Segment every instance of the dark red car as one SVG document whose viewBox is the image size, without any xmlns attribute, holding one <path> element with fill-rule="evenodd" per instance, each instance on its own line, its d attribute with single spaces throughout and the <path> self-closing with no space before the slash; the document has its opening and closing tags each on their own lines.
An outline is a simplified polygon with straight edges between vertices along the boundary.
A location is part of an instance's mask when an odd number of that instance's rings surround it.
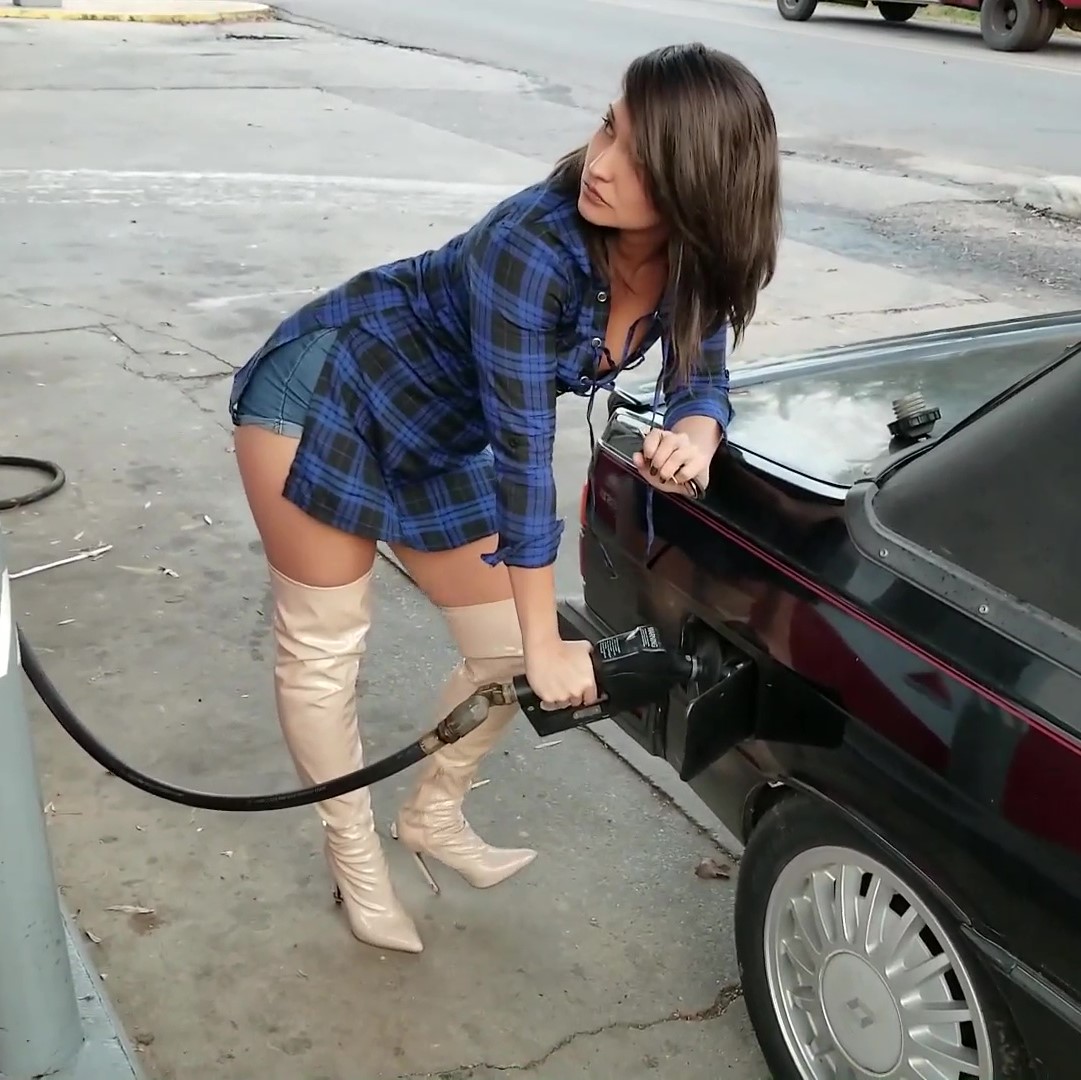
<svg viewBox="0 0 1081 1080">
<path fill-rule="evenodd" d="M 631 463 L 647 422 L 652 386 L 616 393 L 589 474 L 581 528 L 582 598 L 562 605 L 565 632 L 595 640 L 646 622 L 708 660 L 709 677 L 617 722 L 686 780 L 745 844 L 738 871 L 735 933 L 746 1002 L 774 1080 L 1076 1080 L 1081 1070 L 1081 312 L 889 339 L 740 368 L 731 374 L 736 415 L 704 501 L 654 495 L 654 547 L 646 554 L 646 489 Z"/>
</svg>

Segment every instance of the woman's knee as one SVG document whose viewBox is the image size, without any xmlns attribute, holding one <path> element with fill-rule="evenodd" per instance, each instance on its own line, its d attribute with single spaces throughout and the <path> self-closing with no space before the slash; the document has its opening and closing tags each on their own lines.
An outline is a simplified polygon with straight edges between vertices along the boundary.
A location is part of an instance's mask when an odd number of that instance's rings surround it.
<svg viewBox="0 0 1081 1080">
<path fill-rule="evenodd" d="M 234 440 L 237 463 L 246 498 L 262 542 L 267 561 L 283 575 L 299 583 L 320 587 L 332 587 L 351 583 L 371 571 L 375 556 L 375 543 L 349 534 L 315 520 L 282 495 L 299 441 L 257 425 L 241 425 L 234 430 Z"/>
</svg>

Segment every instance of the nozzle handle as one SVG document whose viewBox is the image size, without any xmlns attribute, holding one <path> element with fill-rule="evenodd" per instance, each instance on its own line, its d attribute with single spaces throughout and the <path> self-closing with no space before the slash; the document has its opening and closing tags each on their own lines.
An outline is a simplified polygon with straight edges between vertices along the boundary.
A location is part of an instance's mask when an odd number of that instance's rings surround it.
<svg viewBox="0 0 1081 1080">
<path fill-rule="evenodd" d="M 590 705 L 573 706 L 563 709 L 545 709 L 539 697 L 529 684 L 525 675 L 514 677 L 513 686 L 515 698 L 523 712 L 537 730 L 545 734 L 564 730 L 606 718 L 610 715 L 605 699 Z M 603 695 L 603 688 L 598 685 L 598 689 Z M 597 671 L 596 659 L 593 670 Z"/>
<path fill-rule="evenodd" d="M 515 699 L 521 708 L 528 713 L 532 708 L 540 708 L 542 704 L 540 697 L 532 688 L 523 674 L 514 678 L 513 683 L 513 688 Z M 603 690 L 598 684 L 598 690 L 603 696 Z M 595 676 L 597 673 L 597 666 L 594 662 Z M 584 708 L 587 706 L 577 706 L 573 708 Z M 553 712 L 556 710 L 546 710 L 546 712 Z"/>
<path fill-rule="evenodd" d="M 643 625 L 629 632 L 601 639 L 593 647 L 591 659 L 601 700 L 591 705 L 574 706 L 559 710 L 543 709 L 539 697 L 530 686 L 525 676 L 517 676 L 512 683 L 515 699 L 535 728 L 543 733 L 561 730 L 607 718 L 622 709 L 634 709 L 662 699 L 672 686 L 685 682 L 695 673 L 694 659 L 664 649 L 656 626 Z"/>
</svg>

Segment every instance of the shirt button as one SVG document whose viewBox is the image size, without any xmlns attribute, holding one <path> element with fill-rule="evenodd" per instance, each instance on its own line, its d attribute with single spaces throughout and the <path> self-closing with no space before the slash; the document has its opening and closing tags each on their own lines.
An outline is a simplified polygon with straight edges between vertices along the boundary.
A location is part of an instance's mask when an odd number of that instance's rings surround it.
<svg viewBox="0 0 1081 1080">
<path fill-rule="evenodd" d="M 600 348 L 603 344 L 603 340 L 599 337 L 594 337 L 591 341 L 591 345 L 595 348 Z"/>
<path fill-rule="evenodd" d="M 604 291 L 600 291 L 597 295 L 597 300 L 602 303 L 606 302 L 608 298 L 608 294 Z"/>
</svg>

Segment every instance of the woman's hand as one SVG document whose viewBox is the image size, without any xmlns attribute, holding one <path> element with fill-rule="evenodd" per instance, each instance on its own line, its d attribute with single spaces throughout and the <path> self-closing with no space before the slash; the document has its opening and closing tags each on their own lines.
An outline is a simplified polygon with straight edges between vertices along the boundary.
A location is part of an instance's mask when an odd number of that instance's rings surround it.
<svg viewBox="0 0 1081 1080">
<path fill-rule="evenodd" d="M 641 452 L 635 454 L 633 460 L 641 476 L 654 487 L 665 491 L 685 493 L 690 482 L 694 481 L 703 492 L 708 484 L 711 459 L 700 446 L 685 432 L 653 428 L 645 436 Z"/>
<path fill-rule="evenodd" d="M 525 676 L 531 688 L 541 701 L 542 707 L 549 709 L 559 709 L 595 703 L 599 698 L 591 656 L 592 647 L 588 641 L 565 641 L 556 637 L 531 646 L 527 644 L 525 651 Z"/>
</svg>

